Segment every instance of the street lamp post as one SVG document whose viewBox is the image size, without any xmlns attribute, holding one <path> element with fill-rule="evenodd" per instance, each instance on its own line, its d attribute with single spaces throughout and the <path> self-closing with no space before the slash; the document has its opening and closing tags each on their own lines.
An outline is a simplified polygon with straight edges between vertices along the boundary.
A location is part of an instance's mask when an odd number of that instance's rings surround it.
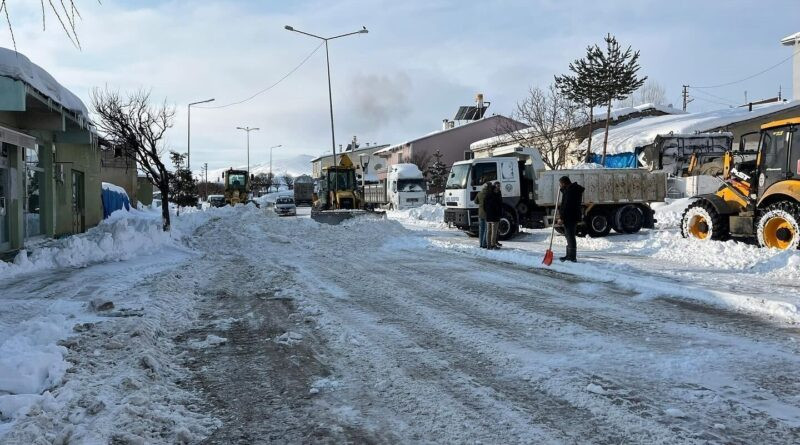
<svg viewBox="0 0 800 445">
<path fill-rule="evenodd" d="M 347 36 L 358 34 L 364 34 L 369 32 L 364 26 L 361 30 L 330 37 L 323 37 L 299 30 L 291 26 L 287 25 L 284 28 L 289 31 L 296 32 L 302 34 L 324 41 L 325 45 L 326 55 L 327 77 L 328 81 L 329 103 L 331 128 L 331 135 L 333 158 L 333 163 L 334 167 L 337 166 L 334 125 L 332 98 L 330 68 L 328 44 L 328 41 Z M 338 179 L 339 175 L 337 171 L 335 175 L 334 188 L 334 195 L 338 190 Z"/>
<path fill-rule="evenodd" d="M 365 184 L 366 174 L 370 161 L 370 155 L 365 153 L 359 154 L 359 161 L 361 168 L 362 190 L 362 194 L 365 188 Z"/>
<path fill-rule="evenodd" d="M 278 148 L 283 146 L 280 144 L 277 145 L 273 146 L 270 147 L 270 161 L 269 172 L 270 178 L 274 183 L 274 178 L 272 170 L 272 151 L 274 148 Z"/>
<path fill-rule="evenodd" d="M 191 110 L 191 106 L 211 102 L 216 99 L 212 98 L 211 99 L 195 102 L 189 103 L 187 107 L 187 165 L 187 169 L 191 172 L 190 163 L 190 146 Z"/>
<path fill-rule="evenodd" d="M 240 130 L 246 131 L 247 135 L 247 181 L 250 181 L 250 158 L 249 154 L 250 138 L 250 132 L 259 130 L 260 129 L 256 127 L 252 128 L 248 126 L 246 127 L 235 127 Z"/>
</svg>

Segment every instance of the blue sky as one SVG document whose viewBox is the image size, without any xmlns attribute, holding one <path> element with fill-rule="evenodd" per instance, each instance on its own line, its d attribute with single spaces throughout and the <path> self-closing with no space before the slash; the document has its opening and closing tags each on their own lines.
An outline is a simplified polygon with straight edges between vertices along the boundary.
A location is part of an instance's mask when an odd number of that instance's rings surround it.
<svg viewBox="0 0 800 445">
<path fill-rule="evenodd" d="M 781 37 L 800 30 L 800 2 L 793 0 L 763 2 L 747 1 L 503 1 L 465 2 L 433 0 L 417 1 L 104 1 L 77 0 L 83 17 L 78 28 L 83 50 L 72 47 L 50 15 L 47 31 L 42 32 L 38 3 L 11 5 L 18 49 L 87 101 L 91 88 L 107 86 L 121 89 L 152 88 L 153 96 L 178 106 L 175 127 L 168 137 L 171 148 L 182 151 L 186 144 L 186 102 L 214 97 L 219 105 L 242 99 L 278 80 L 318 45 L 314 40 L 282 29 L 287 24 L 322 35 L 331 35 L 367 27 L 370 32 L 330 43 L 337 142 L 346 143 L 354 135 L 368 142 L 395 143 L 438 129 L 443 118 L 452 118 L 457 106 L 471 103 L 476 92 L 482 92 L 491 103 L 490 112 L 507 115 L 531 86 L 546 86 L 592 43 L 600 43 L 607 32 L 615 34 L 621 42 L 641 51 L 642 72 L 667 88 L 668 101 L 679 107 L 681 84 L 706 85 L 738 80 L 789 57 L 791 50 L 778 44 Z M 244 135 L 234 127 L 252 125 L 262 129 L 251 136 L 252 163 L 267 162 L 269 145 L 282 144 L 275 157 L 304 153 L 317 155 L 330 148 L 324 51 L 318 51 L 294 74 L 272 90 L 243 105 L 215 110 L 194 110 L 192 114 L 192 163 L 208 162 L 211 169 L 244 163 Z M 775 96 L 780 85 L 788 98 L 791 93 L 791 66 L 789 62 L 746 82 L 697 94 L 689 111 L 703 111 L 743 102 L 745 89 L 751 99 Z M 8 31 L 0 32 L 4 46 L 11 47 Z"/>
</svg>

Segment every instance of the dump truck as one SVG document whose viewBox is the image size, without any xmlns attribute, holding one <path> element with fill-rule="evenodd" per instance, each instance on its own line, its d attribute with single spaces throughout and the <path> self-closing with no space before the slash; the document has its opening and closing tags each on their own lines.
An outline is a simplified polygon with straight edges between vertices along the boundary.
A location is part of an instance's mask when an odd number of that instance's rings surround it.
<svg viewBox="0 0 800 445">
<path fill-rule="evenodd" d="M 797 249 L 800 241 L 800 117 L 769 122 L 763 125 L 758 133 L 759 143 L 755 153 L 748 151 L 746 141 L 753 133 L 742 135 L 738 149 L 727 152 L 723 160 L 723 173 L 718 191 L 714 193 L 698 195 L 682 216 L 681 232 L 684 237 L 702 240 L 725 240 L 731 238 L 755 238 L 760 246 L 782 250 Z"/>
<path fill-rule="evenodd" d="M 240 203 L 247 203 L 252 199 L 251 192 L 251 183 L 252 177 L 249 177 L 247 170 L 236 170 L 231 168 L 223 172 L 224 194 L 225 203 L 229 205 L 234 205 Z"/>
<path fill-rule="evenodd" d="M 304 175 L 296 177 L 293 185 L 294 199 L 296 206 L 305 205 L 313 205 L 314 182 L 310 175 Z"/>
<path fill-rule="evenodd" d="M 503 199 L 503 212 L 498 227 L 498 238 L 505 240 L 514 236 L 521 228 L 543 228 L 556 223 L 559 185 L 558 181 L 561 176 L 567 176 L 585 188 L 582 207 L 583 219 L 578 226 L 578 234 L 596 237 L 606 236 L 612 229 L 621 233 L 635 233 L 644 228 L 654 228 L 655 218 L 650 203 L 664 201 L 666 194 L 666 172 L 651 172 L 645 169 L 601 169 L 546 170 L 538 149 L 511 145 L 496 148 L 487 153 L 490 157 L 477 158 L 454 163 L 445 187 L 445 222 L 475 236 L 478 230 L 478 208 L 474 201 L 483 184 L 488 181 L 500 182 Z"/>
<path fill-rule="evenodd" d="M 423 174 L 417 165 L 409 163 L 401 163 L 390 166 L 386 179 L 376 183 L 363 185 L 364 207 L 371 209 L 384 207 L 400 210 L 421 206 L 425 203 L 426 195 L 426 186 Z"/>
</svg>

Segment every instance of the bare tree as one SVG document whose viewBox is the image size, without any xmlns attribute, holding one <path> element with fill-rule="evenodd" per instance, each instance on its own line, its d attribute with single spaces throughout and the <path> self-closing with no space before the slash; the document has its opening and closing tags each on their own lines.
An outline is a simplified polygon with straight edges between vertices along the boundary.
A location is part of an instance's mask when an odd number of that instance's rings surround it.
<svg viewBox="0 0 800 445">
<path fill-rule="evenodd" d="M 293 190 L 294 180 L 294 176 L 287 172 L 282 176 L 282 180 L 289 190 Z"/>
<path fill-rule="evenodd" d="M 667 102 L 666 91 L 662 85 L 656 81 L 649 78 L 643 85 L 626 99 L 616 102 L 616 107 L 631 107 L 643 104 L 651 103 L 653 104 L 662 105 Z"/>
<path fill-rule="evenodd" d="M 406 156 L 403 160 L 404 163 L 408 163 L 415 164 L 426 177 L 428 169 L 431 162 L 431 154 L 424 152 L 413 152 L 410 156 Z"/>
<path fill-rule="evenodd" d="M 114 147 L 118 147 L 124 155 L 136 160 L 138 166 L 152 184 L 162 193 L 162 222 L 164 231 L 170 231 L 169 195 L 171 175 L 161 158 L 165 151 L 163 139 L 168 129 L 172 127 L 175 111 L 165 103 L 155 106 L 150 104 L 150 93 L 142 89 L 124 97 L 117 91 L 94 89 L 91 94 L 92 105 L 97 118 L 96 124 L 99 131 Z"/>
<path fill-rule="evenodd" d="M 78 21 L 81 17 L 74 0 L 40 0 L 41 7 L 42 25 L 44 31 L 46 28 L 46 19 L 48 10 L 52 12 L 70 41 L 80 50 L 81 46 L 76 29 Z M 0 14 L 4 14 L 11 37 L 13 45 L 16 51 L 16 42 L 11 19 L 11 15 L 8 8 L 9 0 L 0 0 Z"/>
<path fill-rule="evenodd" d="M 546 166 L 551 169 L 560 169 L 565 165 L 570 145 L 576 141 L 576 130 L 585 123 L 580 105 L 567 99 L 555 85 L 551 85 L 546 89 L 535 87 L 530 87 L 528 97 L 518 103 L 515 110 L 512 114 L 512 119 L 526 124 L 528 128 L 519 129 L 515 128 L 504 128 L 503 132 L 515 142 L 538 149 Z"/>
</svg>

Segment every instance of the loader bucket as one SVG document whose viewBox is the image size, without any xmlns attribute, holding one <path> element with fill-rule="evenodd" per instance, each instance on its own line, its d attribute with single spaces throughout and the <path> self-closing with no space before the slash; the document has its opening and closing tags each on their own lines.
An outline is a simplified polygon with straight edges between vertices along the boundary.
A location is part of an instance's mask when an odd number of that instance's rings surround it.
<svg viewBox="0 0 800 445">
<path fill-rule="evenodd" d="M 382 219 L 386 217 L 385 212 L 376 212 L 361 210 L 312 210 L 311 214 L 311 218 L 317 222 L 326 224 L 337 225 L 346 220 L 356 217 L 364 217 Z"/>
</svg>

